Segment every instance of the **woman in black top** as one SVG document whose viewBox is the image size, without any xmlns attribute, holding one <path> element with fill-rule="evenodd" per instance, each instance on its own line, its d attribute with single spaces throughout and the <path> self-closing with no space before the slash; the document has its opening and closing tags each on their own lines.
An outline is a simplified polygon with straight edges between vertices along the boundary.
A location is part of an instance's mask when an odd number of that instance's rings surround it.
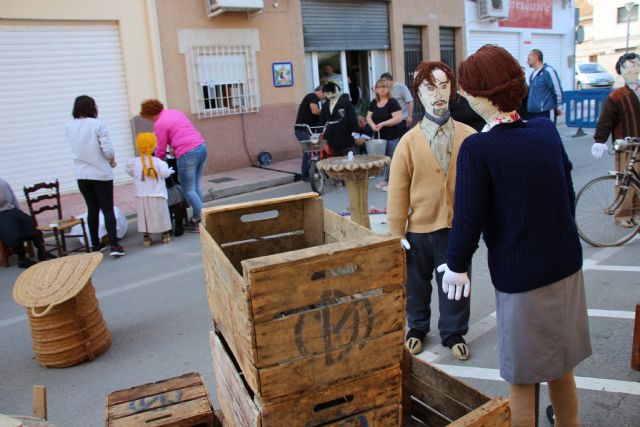
<svg viewBox="0 0 640 427">
<path fill-rule="evenodd" d="M 372 100 L 369 106 L 366 121 L 370 125 L 374 132 L 376 138 L 379 131 L 380 138 L 387 140 L 386 155 L 391 158 L 399 141 L 401 134 L 399 124 L 402 120 L 402 110 L 400 105 L 395 99 L 390 96 L 390 91 L 389 82 L 385 79 L 380 79 L 376 82 L 375 89 L 375 100 Z M 387 191 L 389 175 L 389 168 L 385 172 L 384 181 L 376 185 L 376 188 L 380 188 L 384 191 Z"/>
</svg>

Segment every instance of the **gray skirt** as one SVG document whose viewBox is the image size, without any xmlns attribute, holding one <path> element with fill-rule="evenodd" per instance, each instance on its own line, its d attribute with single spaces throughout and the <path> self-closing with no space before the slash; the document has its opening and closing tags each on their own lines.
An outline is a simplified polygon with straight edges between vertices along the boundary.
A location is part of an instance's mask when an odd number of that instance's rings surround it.
<svg viewBox="0 0 640 427">
<path fill-rule="evenodd" d="M 589 332 L 583 273 L 579 271 L 559 281 L 543 287 L 526 292 L 512 294 L 496 291 L 496 303 L 500 374 L 508 382 L 514 384 L 533 384 L 557 379 L 592 354 Z"/>
<path fill-rule="evenodd" d="M 138 231 L 144 233 L 158 233 L 170 231 L 172 227 L 169 210 L 167 204 L 167 200 L 162 197 L 138 197 Z"/>
</svg>

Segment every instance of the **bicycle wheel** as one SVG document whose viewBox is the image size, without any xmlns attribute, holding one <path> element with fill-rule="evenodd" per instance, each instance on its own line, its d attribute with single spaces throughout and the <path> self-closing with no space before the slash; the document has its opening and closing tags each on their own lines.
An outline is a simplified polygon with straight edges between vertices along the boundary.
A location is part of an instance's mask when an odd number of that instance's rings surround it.
<svg viewBox="0 0 640 427">
<path fill-rule="evenodd" d="M 319 194 L 323 194 L 325 187 L 325 178 L 324 174 L 321 170 L 317 169 L 316 160 L 312 160 L 309 165 L 309 178 L 312 191 L 313 191 Z"/>
<path fill-rule="evenodd" d="M 626 229 L 616 221 L 615 215 L 622 203 L 624 196 L 616 184 L 616 176 L 604 176 L 590 181 L 578 194 L 576 202 L 576 223 L 580 237 L 588 243 L 594 246 L 618 246 L 630 240 L 640 229 L 640 223 Z M 640 196 L 640 190 L 631 182 L 627 192 L 635 192 L 636 196 Z"/>
</svg>

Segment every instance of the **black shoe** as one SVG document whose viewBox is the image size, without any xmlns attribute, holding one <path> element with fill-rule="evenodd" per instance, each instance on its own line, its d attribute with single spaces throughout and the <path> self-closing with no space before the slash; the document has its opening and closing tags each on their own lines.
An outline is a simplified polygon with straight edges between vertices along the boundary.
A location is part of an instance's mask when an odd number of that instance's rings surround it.
<svg viewBox="0 0 640 427">
<path fill-rule="evenodd" d="M 176 237 L 182 236 L 184 233 L 184 229 L 182 228 L 177 228 L 173 231 L 173 235 Z"/>
<path fill-rule="evenodd" d="M 28 258 L 26 258 L 18 261 L 18 267 L 25 269 L 26 269 L 38 263 Z"/>
<path fill-rule="evenodd" d="M 192 230 L 198 227 L 199 227 L 200 221 L 201 220 L 196 220 L 190 219 L 186 225 L 183 227 L 188 230 Z"/>
<path fill-rule="evenodd" d="M 405 340 L 405 345 L 411 354 L 417 354 L 421 352 L 423 345 L 423 341 L 426 335 L 426 331 L 422 331 L 417 329 L 410 329 L 407 333 Z"/>
<path fill-rule="evenodd" d="M 442 344 L 444 346 L 450 348 L 454 357 L 459 360 L 468 360 L 470 353 L 467 344 L 463 337 L 459 335 L 452 335 L 443 341 Z"/>
<path fill-rule="evenodd" d="M 120 257 L 125 255 L 125 252 L 121 245 L 115 245 L 113 246 L 111 246 L 110 255 L 114 257 Z"/>
</svg>

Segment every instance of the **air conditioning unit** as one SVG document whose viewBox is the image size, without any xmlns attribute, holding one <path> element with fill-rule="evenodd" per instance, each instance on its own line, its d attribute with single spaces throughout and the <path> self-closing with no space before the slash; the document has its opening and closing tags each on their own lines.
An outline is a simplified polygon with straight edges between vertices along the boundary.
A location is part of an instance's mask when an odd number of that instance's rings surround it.
<svg viewBox="0 0 640 427">
<path fill-rule="evenodd" d="M 481 21 L 501 19 L 509 17 L 509 0 L 477 0 L 478 8 L 478 20 Z"/>
<path fill-rule="evenodd" d="M 256 12 L 264 10 L 264 0 L 205 0 L 205 4 L 208 17 L 212 18 L 225 12 Z"/>
</svg>

